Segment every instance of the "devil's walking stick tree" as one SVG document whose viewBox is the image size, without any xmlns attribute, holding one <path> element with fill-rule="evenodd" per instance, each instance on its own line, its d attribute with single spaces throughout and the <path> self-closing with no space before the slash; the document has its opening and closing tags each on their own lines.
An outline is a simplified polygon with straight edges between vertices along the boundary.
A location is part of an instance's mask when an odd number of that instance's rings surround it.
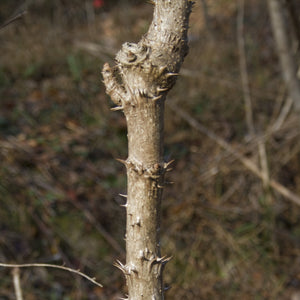
<svg viewBox="0 0 300 300">
<path fill-rule="evenodd" d="M 127 211 L 126 240 L 126 265 L 118 262 L 117 266 L 122 270 L 126 278 L 128 289 L 128 297 L 132 300 L 147 299 L 160 300 L 164 298 L 164 288 L 162 278 L 163 265 L 169 260 L 165 257 L 161 257 L 159 239 L 161 198 L 164 185 L 164 176 L 170 163 L 163 161 L 164 103 L 168 92 L 174 84 L 184 58 L 188 51 L 187 39 L 188 21 L 192 6 L 192 1 L 186 0 L 156 0 L 155 5 L 153 19 L 147 34 L 143 36 L 138 43 L 124 43 L 121 50 L 116 54 L 116 66 L 110 67 L 106 62 L 102 72 L 107 93 L 117 106 L 112 110 L 122 110 L 126 116 L 128 131 L 128 158 L 123 161 L 127 169 L 127 202 L 125 206 Z"/>
</svg>

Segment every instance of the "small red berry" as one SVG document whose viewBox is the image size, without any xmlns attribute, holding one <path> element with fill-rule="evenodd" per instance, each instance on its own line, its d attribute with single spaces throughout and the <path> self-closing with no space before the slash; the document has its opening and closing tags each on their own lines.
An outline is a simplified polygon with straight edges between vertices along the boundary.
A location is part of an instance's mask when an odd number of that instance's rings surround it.
<svg viewBox="0 0 300 300">
<path fill-rule="evenodd" d="M 93 3 L 94 8 L 100 8 L 104 6 L 104 0 L 94 0 Z"/>
</svg>

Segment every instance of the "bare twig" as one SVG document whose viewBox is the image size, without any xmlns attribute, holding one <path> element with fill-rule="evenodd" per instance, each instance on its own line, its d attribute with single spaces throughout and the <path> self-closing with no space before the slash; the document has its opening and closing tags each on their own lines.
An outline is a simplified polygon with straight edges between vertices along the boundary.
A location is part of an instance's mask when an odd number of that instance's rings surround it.
<svg viewBox="0 0 300 300">
<path fill-rule="evenodd" d="M 201 0 L 202 7 L 203 11 L 203 15 L 204 17 L 206 29 L 208 30 L 210 34 L 212 34 L 211 30 L 210 15 L 209 17 L 208 6 L 206 0 Z"/>
<path fill-rule="evenodd" d="M 264 188 L 267 188 L 269 185 L 270 178 L 268 165 L 267 156 L 266 146 L 265 141 L 263 138 L 259 138 L 258 141 L 258 148 L 260 161 L 260 165 L 262 174 L 262 179 Z"/>
<path fill-rule="evenodd" d="M 288 115 L 291 110 L 293 104 L 293 100 L 289 97 L 287 97 L 287 98 L 278 116 L 278 117 L 274 123 L 273 122 L 272 129 L 270 130 L 275 131 L 279 130 L 286 119 Z"/>
<path fill-rule="evenodd" d="M 297 77 L 297 67 L 296 60 L 293 53 L 290 38 L 288 25 L 285 19 L 284 11 L 284 7 L 282 1 L 278 0 L 267 0 L 273 33 L 276 46 L 281 66 L 282 75 L 288 90 L 289 95 L 293 101 L 295 110 L 298 113 L 300 113 L 300 81 Z"/>
<path fill-rule="evenodd" d="M 209 70 L 209 72 L 205 70 L 194 70 L 183 68 L 182 68 L 180 72 L 180 75 L 187 77 L 196 78 L 203 78 L 210 81 L 214 83 L 214 86 L 216 83 L 222 86 L 227 87 L 234 90 L 241 91 L 242 91 L 242 87 L 241 86 L 237 81 L 235 77 L 231 76 L 231 78 L 230 79 L 228 74 L 226 74 L 220 73 L 220 71 L 212 73 L 212 70 Z M 271 91 L 264 88 L 252 88 L 252 97 L 254 97 L 258 98 L 263 97 L 266 99 L 275 99 L 273 98 L 277 95 L 276 93 Z"/>
<path fill-rule="evenodd" d="M 243 91 L 245 105 L 246 121 L 250 136 L 253 137 L 256 135 L 254 124 L 252 104 L 249 85 L 249 80 L 247 68 L 246 56 L 244 34 L 244 16 L 245 0 L 239 0 L 238 3 L 237 29 L 238 50 L 239 54 L 240 73 L 241 75 Z M 257 141 L 260 164 L 262 172 L 262 179 L 264 187 L 267 188 L 269 184 L 269 171 L 267 159 L 267 154 L 264 137 L 259 137 L 258 141 Z"/>
<path fill-rule="evenodd" d="M 20 281 L 20 271 L 18 267 L 14 267 L 16 268 L 13 268 L 12 273 L 14 286 L 16 298 L 16 300 L 23 300 L 22 291 Z"/>
<path fill-rule="evenodd" d="M 169 107 L 178 115 L 188 123 L 188 124 L 214 141 L 221 147 L 227 151 L 235 157 L 248 169 L 254 174 L 261 179 L 263 179 L 263 174 L 255 164 L 249 159 L 245 157 L 228 143 L 224 140 L 208 129 L 193 118 L 187 113 L 181 109 L 173 103 L 167 102 Z M 294 203 L 300 206 L 300 197 L 276 181 L 270 178 L 269 184 L 272 188 L 285 197 Z"/>
<path fill-rule="evenodd" d="M 102 236 L 111 246 L 116 251 L 123 256 L 125 256 L 125 252 L 121 246 L 119 244 L 105 229 L 99 222 L 98 223 L 94 216 L 77 201 L 72 201 L 72 204 L 78 209 L 83 212 L 85 217 L 96 229 Z"/>
<path fill-rule="evenodd" d="M 244 31 L 244 0 L 239 0 L 238 3 L 237 27 L 237 36 L 239 56 L 240 71 L 242 82 L 243 91 L 246 117 L 246 121 L 249 133 L 252 137 L 255 133 L 253 118 L 252 102 L 251 99 L 250 92 L 248 75 L 247 68 L 245 48 Z"/>
<path fill-rule="evenodd" d="M 297 50 L 299 50 L 300 42 L 300 23 L 299 16 L 297 12 L 296 6 L 293 0 L 285 0 L 285 4 L 287 8 L 288 13 L 292 22 L 293 29 L 295 33 L 295 36 L 297 40 Z"/>
<path fill-rule="evenodd" d="M 74 273 L 83 277 L 94 284 L 100 287 L 104 287 L 101 284 L 96 281 L 96 278 L 93 278 L 83 273 L 79 270 L 77 270 L 63 266 L 50 264 L 39 263 L 19 264 L 14 264 L 0 263 L 0 267 L 13 268 L 24 268 L 39 267 L 54 268 L 64 270 L 69 272 Z"/>
<path fill-rule="evenodd" d="M 0 26 L 0 30 L 12 23 L 20 19 L 27 13 L 26 11 L 22 11 L 22 12 L 13 17 L 8 20 L 3 24 Z"/>
<path fill-rule="evenodd" d="M 78 40 L 74 41 L 74 46 L 79 49 L 88 52 L 89 54 L 98 58 L 100 58 L 105 61 L 112 61 L 112 53 L 116 53 L 116 49 L 114 49 L 105 45 L 102 45 L 98 43 L 87 42 L 83 41 L 76 41 Z"/>
</svg>

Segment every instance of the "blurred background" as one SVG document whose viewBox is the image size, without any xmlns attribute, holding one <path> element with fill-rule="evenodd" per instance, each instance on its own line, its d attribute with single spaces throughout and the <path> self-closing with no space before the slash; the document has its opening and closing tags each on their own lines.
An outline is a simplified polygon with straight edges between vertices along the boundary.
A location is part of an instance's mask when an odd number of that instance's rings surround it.
<svg viewBox="0 0 300 300">
<path fill-rule="evenodd" d="M 299 117 L 289 102 L 273 38 L 266 1 L 256 0 L 239 1 L 229 0 L 197 0 L 191 17 L 189 38 L 190 50 L 176 85 L 169 95 L 166 106 L 165 133 L 165 151 L 167 159 L 175 159 L 174 169 L 166 179 L 174 184 L 165 188 L 162 212 L 162 254 L 174 257 L 165 268 L 164 279 L 171 288 L 166 294 L 166 299 L 279 299 L 300 300 L 300 160 Z M 96 277 L 103 289 L 78 276 L 61 270 L 38 268 L 21 269 L 21 280 L 24 299 L 64 299 L 118 299 L 126 294 L 125 281 L 120 271 L 112 265 L 116 259 L 125 262 L 125 210 L 119 205 L 125 202 L 119 194 L 126 194 L 126 170 L 114 158 L 127 158 L 126 122 L 122 113 L 109 111 L 112 106 L 101 80 L 101 69 L 105 61 L 113 64 L 114 55 L 125 41 L 137 42 L 147 30 L 152 18 L 153 6 L 147 1 L 40 0 L 22 1 L 0 0 L 0 24 L 26 10 L 22 18 L 0 29 L 0 262 L 64 264 Z M 11 270 L 0 267 L 0 300 L 15 299 Z M 249 130 L 246 116 L 245 99 L 251 100 L 254 131 Z M 295 64 L 299 64 L 299 42 L 295 29 L 289 32 L 293 41 Z M 300 3 L 293 1 L 295 14 L 300 15 Z"/>
</svg>

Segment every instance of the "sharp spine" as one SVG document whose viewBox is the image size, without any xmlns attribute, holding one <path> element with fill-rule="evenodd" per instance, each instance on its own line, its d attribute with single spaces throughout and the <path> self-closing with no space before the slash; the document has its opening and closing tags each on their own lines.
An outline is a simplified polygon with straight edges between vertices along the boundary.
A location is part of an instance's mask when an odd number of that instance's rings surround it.
<svg viewBox="0 0 300 300">
<path fill-rule="evenodd" d="M 169 90 L 169 88 L 162 88 L 158 87 L 157 90 L 157 92 L 164 92 Z"/>
<path fill-rule="evenodd" d="M 154 97 L 151 99 L 154 101 L 156 101 L 162 98 L 162 95 L 158 95 L 160 96 Z"/>
<path fill-rule="evenodd" d="M 116 111 L 123 110 L 124 109 L 123 106 L 116 106 L 118 107 L 114 107 L 109 110 Z"/>
<path fill-rule="evenodd" d="M 179 73 L 167 73 L 166 76 L 167 78 L 175 76 L 179 76 Z"/>
</svg>

